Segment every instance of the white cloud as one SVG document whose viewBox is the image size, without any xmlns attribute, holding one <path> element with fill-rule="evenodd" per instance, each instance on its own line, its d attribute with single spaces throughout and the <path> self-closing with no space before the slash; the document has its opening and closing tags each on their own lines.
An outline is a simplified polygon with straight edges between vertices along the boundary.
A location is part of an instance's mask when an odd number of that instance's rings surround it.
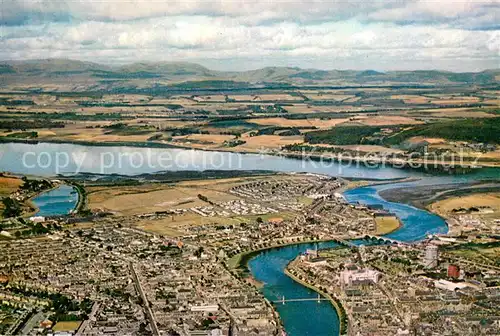
<svg viewBox="0 0 500 336">
<path fill-rule="evenodd" d="M 191 60 L 214 64 L 213 60 L 234 60 L 230 64 L 237 69 L 252 67 L 256 64 L 268 65 L 270 61 L 280 64 L 293 63 L 308 67 L 329 67 L 376 68 L 427 67 L 438 63 L 453 70 L 476 69 L 499 66 L 499 30 L 493 26 L 499 21 L 498 0 L 470 1 L 431 0 L 407 1 L 316 1 L 300 2 L 259 0 L 253 1 L 201 1 L 125 0 L 90 1 L 13 0 L 2 3 L 4 25 L 0 27 L 0 58 L 9 59 L 56 57 L 74 58 L 112 63 L 119 63 L 146 60 Z"/>
<path fill-rule="evenodd" d="M 170 16 L 199 15 L 236 18 L 248 24 L 256 24 L 268 21 L 294 21 L 299 22 L 322 21 L 341 21 L 351 19 L 382 21 L 454 21 L 461 18 L 467 19 L 483 16 L 492 24 L 497 23 L 499 18 L 499 0 L 376 0 L 372 1 L 356 0 L 310 0 L 306 1 L 274 0 L 225 0 L 221 1 L 201 0 L 42 0 L 4 0 L 1 5 L 2 16 L 0 20 L 11 23 L 30 21 L 30 17 L 35 20 L 50 21 L 56 18 L 71 18 L 79 20 L 118 21 Z"/>
</svg>

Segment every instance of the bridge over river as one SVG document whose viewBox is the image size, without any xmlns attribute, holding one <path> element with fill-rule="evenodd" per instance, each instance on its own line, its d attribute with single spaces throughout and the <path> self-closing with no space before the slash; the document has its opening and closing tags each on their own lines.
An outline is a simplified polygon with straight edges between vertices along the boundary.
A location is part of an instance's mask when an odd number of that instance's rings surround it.
<svg viewBox="0 0 500 336">
<path fill-rule="evenodd" d="M 319 303 L 322 301 L 329 301 L 329 299 L 327 299 L 318 294 L 317 297 L 301 298 L 296 298 L 286 299 L 286 297 L 284 296 L 282 296 L 281 300 L 276 300 L 271 302 L 276 303 L 284 304 L 288 302 L 304 302 L 315 301 Z"/>
</svg>

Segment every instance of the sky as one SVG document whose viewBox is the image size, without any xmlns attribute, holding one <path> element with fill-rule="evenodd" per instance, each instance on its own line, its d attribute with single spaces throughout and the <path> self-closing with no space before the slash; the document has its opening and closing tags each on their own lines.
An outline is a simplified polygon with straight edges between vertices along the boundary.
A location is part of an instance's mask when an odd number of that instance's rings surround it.
<svg viewBox="0 0 500 336">
<path fill-rule="evenodd" d="M 0 5 L 0 60 L 13 60 L 56 58 L 67 58 L 109 64 L 121 64 L 145 61 L 196 62 L 216 70 L 246 70 L 269 66 L 296 66 L 304 68 L 397 70 L 438 69 L 454 71 L 477 71 L 500 67 L 500 0 L 394 0 L 311 0 L 307 1 L 277 0 L 224 0 L 220 1 L 196 0 L 1 0 Z"/>
</svg>

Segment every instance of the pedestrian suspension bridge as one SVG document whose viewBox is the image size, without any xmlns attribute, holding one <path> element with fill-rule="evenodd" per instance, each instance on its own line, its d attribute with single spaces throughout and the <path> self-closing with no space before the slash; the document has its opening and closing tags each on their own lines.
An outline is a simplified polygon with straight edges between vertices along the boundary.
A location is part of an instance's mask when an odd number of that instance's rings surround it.
<svg viewBox="0 0 500 336">
<path fill-rule="evenodd" d="M 316 298 L 312 297 L 308 298 L 296 298 L 286 299 L 285 296 L 282 296 L 281 300 L 273 301 L 271 302 L 275 303 L 279 303 L 284 305 L 285 303 L 290 302 L 300 302 L 315 301 L 319 303 L 322 301 L 329 301 L 328 299 L 324 298 L 320 295 L 318 294 Z"/>
</svg>

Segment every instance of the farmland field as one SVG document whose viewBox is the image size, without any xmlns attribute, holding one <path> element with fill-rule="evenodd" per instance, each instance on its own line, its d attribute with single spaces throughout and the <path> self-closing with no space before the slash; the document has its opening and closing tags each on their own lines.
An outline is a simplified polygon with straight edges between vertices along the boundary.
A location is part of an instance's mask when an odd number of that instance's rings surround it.
<svg viewBox="0 0 500 336">
<path fill-rule="evenodd" d="M 418 87 L 390 85 L 397 82 L 392 79 L 383 85 L 379 83 L 365 86 L 347 85 L 328 86 L 326 82 L 320 83 L 309 78 L 306 86 L 262 83 L 255 86 L 243 80 L 253 80 L 259 73 L 252 73 L 237 80 L 233 78 L 226 80 L 202 78 L 198 81 L 184 80 L 171 82 L 169 91 L 139 92 L 150 82 L 133 81 L 144 86 L 129 86 L 125 92 L 86 91 L 72 92 L 42 91 L 47 90 L 61 90 L 62 79 L 51 84 L 40 84 L 41 93 L 25 89 L 47 79 L 37 78 L 30 82 L 16 83 L 16 92 L 0 92 L 0 141 L 44 141 L 123 144 L 128 143 L 241 152 L 278 151 L 289 145 L 305 143 L 320 146 L 377 146 L 366 150 L 373 153 L 396 153 L 401 157 L 420 139 L 424 141 L 435 138 L 443 139 L 438 143 L 430 142 L 434 152 L 454 152 L 461 146 L 458 142 L 497 144 L 494 134 L 499 109 L 498 90 L 490 85 L 464 83 L 451 86 L 435 82 L 433 86 Z M 485 165 L 496 165 L 500 160 L 500 149 L 491 147 L 486 150 L 473 150 L 469 147 L 466 160 L 478 160 Z M 469 74 L 455 76 L 443 73 L 448 80 L 471 79 Z M 277 69 L 267 69 L 280 78 L 283 74 Z M 159 86 L 169 83 L 169 79 L 157 81 Z M 470 132 L 478 127 L 477 132 Z"/>
</svg>

